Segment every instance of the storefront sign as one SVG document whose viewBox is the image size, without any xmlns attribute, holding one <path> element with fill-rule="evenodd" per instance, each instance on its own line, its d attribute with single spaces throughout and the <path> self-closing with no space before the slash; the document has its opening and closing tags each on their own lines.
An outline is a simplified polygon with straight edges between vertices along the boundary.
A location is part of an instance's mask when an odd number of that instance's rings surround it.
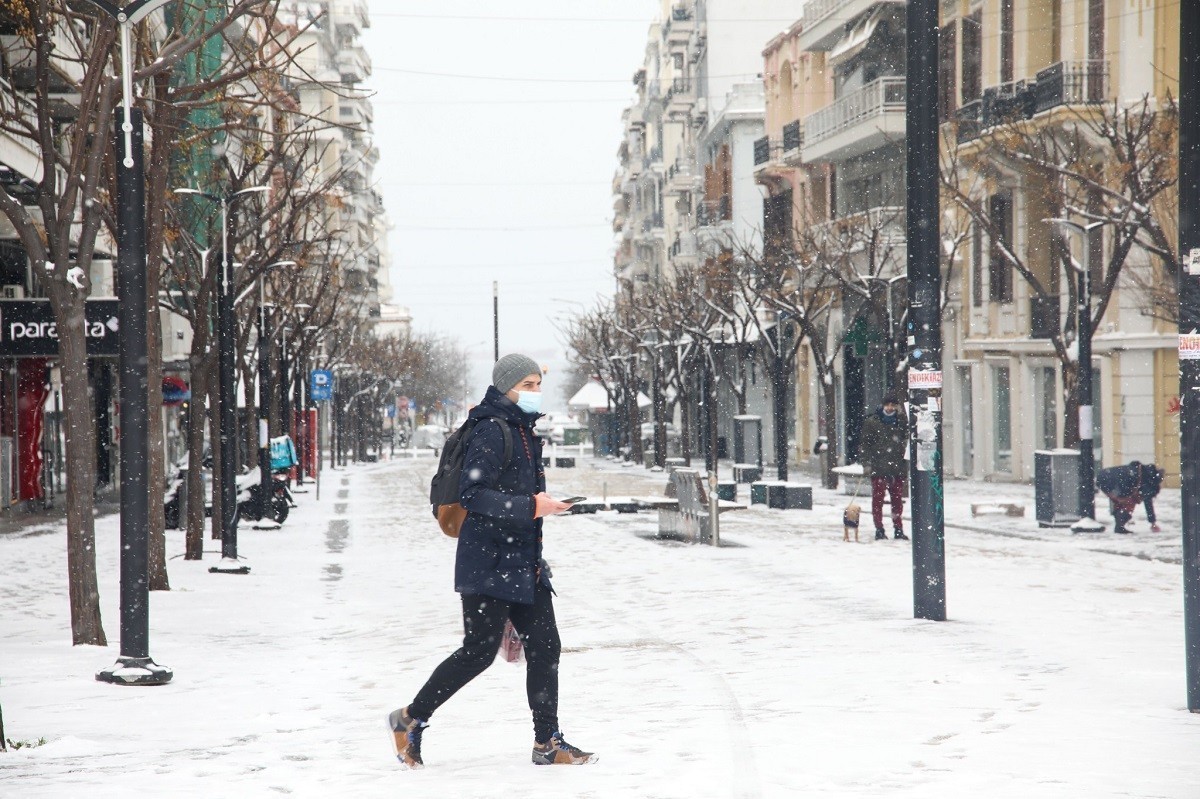
<svg viewBox="0 0 1200 799">
<path fill-rule="evenodd" d="M 0 357 L 53 357 L 58 355 L 58 335 L 57 326 L 49 300 L 44 299 L 0 300 Z M 118 300 L 106 299 L 85 301 L 85 328 L 87 339 L 87 353 L 89 357 L 118 357 Z"/>
<path fill-rule="evenodd" d="M 1179 343 L 1179 360 L 1200 360 L 1200 334 L 1184 334 L 1180 333 L 1178 337 Z"/>
<path fill-rule="evenodd" d="M 914 370 L 909 372 L 908 379 L 909 390 L 932 390 L 942 388 L 942 371 L 920 371 Z"/>
</svg>

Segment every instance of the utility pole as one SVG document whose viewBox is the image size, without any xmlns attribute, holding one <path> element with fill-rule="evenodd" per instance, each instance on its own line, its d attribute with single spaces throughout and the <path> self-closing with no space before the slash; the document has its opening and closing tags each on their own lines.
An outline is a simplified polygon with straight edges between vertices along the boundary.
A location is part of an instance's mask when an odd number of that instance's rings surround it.
<svg viewBox="0 0 1200 799">
<path fill-rule="evenodd" d="M 941 276 L 939 183 L 938 70 L 938 0 L 909 0 L 907 7 L 907 109 L 906 132 L 907 160 L 907 269 L 910 314 L 908 336 L 910 356 L 908 373 L 914 617 L 942 621 L 946 619 L 944 523 L 942 465 Z"/>
<path fill-rule="evenodd" d="M 494 361 L 498 361 L 500 357 L 499 352 L 499 336 L 498 313 L 498 281 L 493 281 L 493 330 L 494 352 Z"/>
<path fill-rule="evenodd" d="M 1200 38 L 1200 3 L 1186 0 L 1180 3 L 1179 132 L 1178 184 L 1179 196 L 1178 250 L 1182 261 L 1179 277 L 1180 312 L 1179 330 L 1182 532 L 1186 677 L 1188 710 L 1200 713 L 1200 89 L 1200 51 L 1195 47 Z"/>
</svg>

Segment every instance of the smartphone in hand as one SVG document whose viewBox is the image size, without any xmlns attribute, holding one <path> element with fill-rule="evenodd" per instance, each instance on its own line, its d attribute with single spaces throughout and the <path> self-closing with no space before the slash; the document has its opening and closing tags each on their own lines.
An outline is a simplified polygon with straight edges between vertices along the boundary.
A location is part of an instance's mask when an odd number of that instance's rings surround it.
<svg viewBox="0 0 1200 799">
<path fill-rule="evenodd" d="M 584 501 L 588 498 L 584 496 L 573 496 L 567 498 L 558 500 L 558 501 L 570 504 L 573 504 Z"/>
</svg>

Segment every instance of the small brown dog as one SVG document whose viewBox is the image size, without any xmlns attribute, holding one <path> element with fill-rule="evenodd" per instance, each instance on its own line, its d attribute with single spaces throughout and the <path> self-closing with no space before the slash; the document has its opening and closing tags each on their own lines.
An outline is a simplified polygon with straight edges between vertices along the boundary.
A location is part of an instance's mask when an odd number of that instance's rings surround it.
<svg viewBox="0 0 1200 799">
<path fill-rule="evenodd" d="M 851 530 L 853 529 L 855 543 L 859 541 L 858 533 L 860 512 L 860 507 L 857 503 L 851 502 L 844 511 L 843 519 L 844 529 L 844 541 L 849 543 Z"/>
</svg>

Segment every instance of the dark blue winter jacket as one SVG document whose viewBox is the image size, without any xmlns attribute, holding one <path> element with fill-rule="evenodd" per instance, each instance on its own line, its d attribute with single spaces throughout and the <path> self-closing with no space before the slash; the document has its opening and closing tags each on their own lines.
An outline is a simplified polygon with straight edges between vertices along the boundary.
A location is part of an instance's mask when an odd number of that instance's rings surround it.
<svg viewBox="0 0 1200 799">
<path fill-rule="evenodd" d="M 540 414 L 527 414 L 494 387 L 489 387 L 484 399 L 468 415 L 476 421 L 464 457 L 460 487 L 461 503 L 468 512 L 458 539 L 455 572 L 455 588 L 459 593 L 488 595 L 505 601 L 532 604 L 538 578 L 549 588 L 548 575 L 540 570 L 542 520 L 534 518 L 535 506 L 534 495 L 545 490 L 545 477 L 541 465 L 541 443 L 534 433 L 534 425 Z M 504 437 L 499 425 L 492 418 L 508 426 L 512 435 L 512 452 L 508 464 L 504 464 Z"/>
</svg>

